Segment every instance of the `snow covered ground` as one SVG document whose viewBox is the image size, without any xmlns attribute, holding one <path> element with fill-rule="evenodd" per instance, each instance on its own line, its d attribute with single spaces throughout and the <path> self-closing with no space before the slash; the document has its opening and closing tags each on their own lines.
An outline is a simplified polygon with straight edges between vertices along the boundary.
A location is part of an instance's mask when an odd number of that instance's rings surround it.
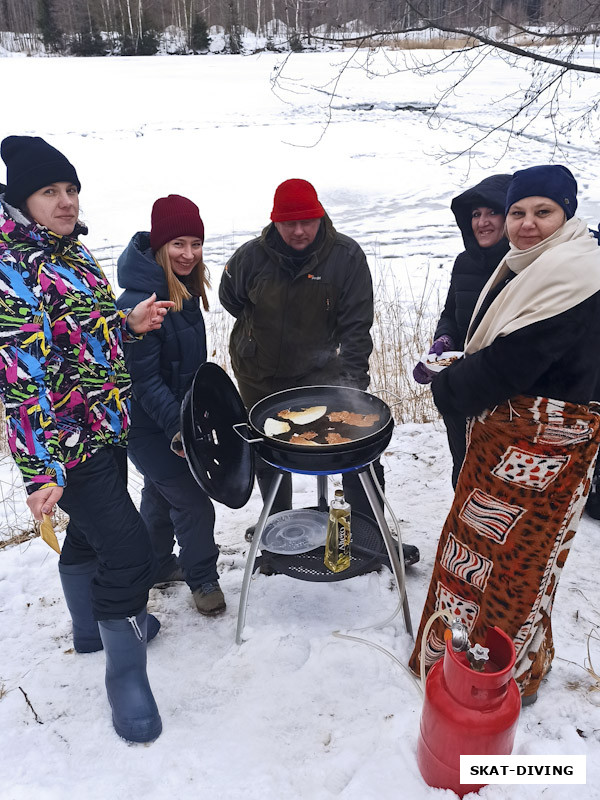
<svg viewBox="0 0 600 800">
<path fill-rule="evenodd" d="M 114 734 L 103 688 L 103 654 L 77 655 L 71 650 L 70 627 L 56 568 L 56 555 L 39 539 L 0 551 L 0 799 L 5 800 L 57 800 L 78 794 L 90 800 L 212 796 L 233 800 L 363 798 L 422 800 L 454 796 L 423 784 L 415 760 L 421 699 L 414 683 L 395 662 L 373 647 L 332 637 L 336 628 L 353 633 L 387 619 L 398 602 L 389 571 L 325 585 L 259 574 L 252 583 L 243 645 L 234 644 L 237 608 L 247 547 L 243 530 L 257 519 L 261 505 L 257 493 L 242 511 L 218 507 L 216 532 L 227 614 L 211 621 L 197 614 L 185 585 L 152 590 L 149 605 L 164 627 L 149 648 L 149 674 L 164 723 L 164 734 L 150 746 L 127 745 Z M 443 153 L 462 153 L 499 119 L 504 92 L 517 89 L 522 76 L 501 61 L 491 62 L 444 105 L 444 125 L 432 124 L 423 108 L 433 104 L 451 76 L 417 77 L 405 72 L 378 79 L 352 66 L 343 75 L 328 128 L 328 96 L 322 92 L 345 54 L 295 55 L 284 69 L 286 93 L 271 91 L 270 78 L 281 70 L 282 56 L 126 59 L 1 59 L 0 78 L 19 95 L 12 111 L 0 120 L 0 138 L 15 133 L 45 136 L 75 163 L 82 183 L 81 202 L 91 230 L 86 242 L 109 265 L 136 230 L 148 228 L 153 199 L 174 191 L 198 202 L 206 227 L 205 255 L 216 285 L 227 256 L 268 221 L 275 185 L 289 177 L 311 179 L 337 228 L 360 241 L 375 272 L 383 264 L 415 287 L 432 280 L 445 290 L 453 258 L 462 247 L 449 208 L 450 198 L 485 175 L 550 161 L 555 145 L 546 116 L 537 119 L 530 133 L 513 144 L 491 137 L 474 146 L 473 157 L 443 158 Z M 587 786 L 489 786 L 480 792 L 483 800 L 600 798 L 600 694 L 591 691 L 595 681 L 584 669 L 589 634 L 600 622 L 596 569 L 600 524 L 584 517 L 558 591 L 553 619 L 558 657 L 536 704 L 522 712 L 515 745 L 516 754 L 587 754 Z M 451 502 L 450 462 L 442 426 L 437 424 L 398 426 L 384 457 L 389 498 L 401 523 L 402 538 L 421 547 L 421 562 L 408 571 L 407 586 L 414 628 L 419 621 L 439 532 Z M 559 159 L 580 178 L 580 215 L 595 225 L 600 217 L 600 157 L 592 138 L 571 133 Z M 399 617 L 385 628 L 358 633 L 405 662 L 412 646 Z M 575 115 L 599 85 L 594 79 L 574 89 L 562 113 Z M 314 504 L 315 479 L 298 477 L 295 506 Z M 600 671 L 600 645 L 592 640 L 591 658 Z M 371 66 L 387 69 L 384 57 Z"/>
</svg>

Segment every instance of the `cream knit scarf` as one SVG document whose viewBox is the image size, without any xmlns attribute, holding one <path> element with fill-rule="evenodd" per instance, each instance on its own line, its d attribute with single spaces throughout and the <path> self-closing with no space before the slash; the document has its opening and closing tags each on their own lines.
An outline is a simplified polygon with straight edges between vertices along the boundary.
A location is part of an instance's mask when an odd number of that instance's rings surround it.
<svg viewBox="0 0 600 800">
<path fill-rule="evenodd" d="M 600 290 L 600 247 L 582 220 L 572 217 L 550 236 L 538 244 L 526 250 L 518 250 L 512 246 L 482 290 L 473 313 L 467 337 L 466 354 L 474 353 L 490 345 L 497 337 L 504 336 L 534 323 L 557 315 L 577 305 Z M 517 274 L 493 301 L 474 332 L 470 329 L 478 311 L 489 291 L 509 276 L 509 270 Z"/>
</svg>

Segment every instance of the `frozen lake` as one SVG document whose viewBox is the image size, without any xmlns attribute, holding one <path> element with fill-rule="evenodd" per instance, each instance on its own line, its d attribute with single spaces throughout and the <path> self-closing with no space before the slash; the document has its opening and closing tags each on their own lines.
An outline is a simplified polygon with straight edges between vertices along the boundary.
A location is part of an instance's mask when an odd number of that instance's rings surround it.
<svg viewBox="0 0 600 800">
<path fill-rule="evenodd" d="M 448 204 L 453 196 L 491 171 L 506 172 L 554 159 L 566 164 L 580 181 L 580 215 L 600 220 L 600 200 L 594 190 L 600 170 L 597 142 L 590 133 L 558 137 L 562 150 L 558 154 L 549 113 L 541 112 L 523 137 L 508 142 L 502 133 L 483 138 L 514 109 L 527 76 L 498 59 L 486 61 L 456 92 L 443 100 L 436 118 L 429 111 L 460 72 L 461 59 L 442 74 L 416 75 L 406 71 L 391 72 L 389 60 L 402 58 L 394 53 L 379 56 L 362 69 L 366 54 L 360 53 L 344 71 L 333 98 L 327 93 L 349 53 L 296 54 L 285 62 L 281 55 L 267 53 L 255 56 L 177 57 L 93 59 L 13 57 L 0 60 L 0 75 L 5 85 L 32 87 L 36 102 L 20 100 L 18 114 L 2 115 L 0 136 L 17 133 L 45 136 L 75 163 L 82 182 L 81 205 L 91 228 L 87 241 L 94 252 L 106 246 L 119 250 L 136 230 L 148 228 L 152 201 L 172 191 L 192 197 L 200 207 L 207 231 L 206 256 L 216 275 L 237 244 L 257 233 L 268 221 L 275 185 L 290 177 L 303 177 L 314 183 L 336 227 L 357 239 L 369 255 L 400 260 L 415 274 L 432 264 L 447 266 L 461 245 Z M 600 90 L 600 79 L 591 76 L 564 101 L 558 121 L 576 117 Z M 40 101 L 44 83 L 49 93 Z"/>
</svg>

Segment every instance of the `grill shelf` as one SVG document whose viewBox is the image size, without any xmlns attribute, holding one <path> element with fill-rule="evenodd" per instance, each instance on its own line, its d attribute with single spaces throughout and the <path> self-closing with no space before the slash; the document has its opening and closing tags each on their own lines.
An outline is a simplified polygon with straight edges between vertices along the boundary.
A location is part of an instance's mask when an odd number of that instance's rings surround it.
<svg viewBox="0 0 600 800">
<path fill-rule="evenodd" d="M 325 547 L 320 547 L 301 554 L 276 554 L 261 548 L 261 555 L 257 556 L 255 563 L 264 574 L 283 574 L 293 578 L 307 581 L 322 582 L 340 581 L 380 569 L 382 565 L 391 567 L 383 539 L 376 523 L 365 515 L 353 511 L 351 518 L 352 539 L 351 546 L 351 563 L 349 568 L 339 573 L 329 571 L 324 563 Z"/>
</svg>

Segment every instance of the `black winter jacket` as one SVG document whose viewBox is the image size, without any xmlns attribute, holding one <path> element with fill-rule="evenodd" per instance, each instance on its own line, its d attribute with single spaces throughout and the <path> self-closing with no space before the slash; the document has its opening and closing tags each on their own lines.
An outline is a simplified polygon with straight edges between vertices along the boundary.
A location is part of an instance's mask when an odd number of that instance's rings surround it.
<svg viewBox="0 0 600 800">
<path fill-rule="evenodd" d="M 126 363 L 132 379 L 133 398 L 131 408 L 132 424 L 130 434 L 130 445 L 138 446 L 136 439 L 162 433 L 169 442 L 179 430 L 180 405 L 197 369 L 207 358 L 205 325 L 198 297 L 185 300 L 181 312 L 169 311 L 160 329 L 147 333 L 143 340 L 125 348 Z M 159 300 L 168 300 L 167 281 L 162 268 L 154 259 L 147 232 L 137 232 L 118 260 L 118 282 L 125 290 L 118 299 L 117 304 L 120 308 L 132 307 L 155 292 Z"/>
<path fill-rule="evenodd" d="M 600 367 L 596 342 L 600 341 L 600 291 L 576 306 L 554 317 L 540 321 L 495 340 L 491 345 L 461 360 L 434 376 L 432 383 L 434 401 L 442 414 L 461 414 L 465 416 L 474 416 L 517 395 L 540 396 L 586 405 L 594 396 Z"/>
<path fill-rule="evenodd" d="M 456 348 L 462 350 L 471 317 L 481 290 L 510 247 L 508 241 L 504 236 L 496 245 L 489 248 L 481 248 L 474 235 L 471 223 L 471 214 L 473 207 L 479 206 L 492 208 L 504 213 L 506 194 L 512 176 L 507 174 L 491 175 L 452 200 L 451 207 L 462 235 L 465 249 L 456 259 L 452 270 L 451 281 L 445 305 L 437 326 L 434 338 L 449 334 Z"/>
<path fill-rule="evenodd" d="M 273 224 L 268 225 L 259 237 L 244 244 L 235 252 L 224 271 L 219 290 L 220 303 L 236 318 L 230 341 L 230 353 L 234 371 L 239 381 L 266 395 L 285 384 L 291 386 L 304 382 L 349 385 L 365 390 L 369 383 L 368 362 L 372 347 L 370 332 L 373 320 L 373 297 L 371 276 L 364 252 L 354 240 L 337 232 L 326 215 L 315 247 L 307 262 L 297 272 L 284 253 L 281 238 Z"/>
</svg>

